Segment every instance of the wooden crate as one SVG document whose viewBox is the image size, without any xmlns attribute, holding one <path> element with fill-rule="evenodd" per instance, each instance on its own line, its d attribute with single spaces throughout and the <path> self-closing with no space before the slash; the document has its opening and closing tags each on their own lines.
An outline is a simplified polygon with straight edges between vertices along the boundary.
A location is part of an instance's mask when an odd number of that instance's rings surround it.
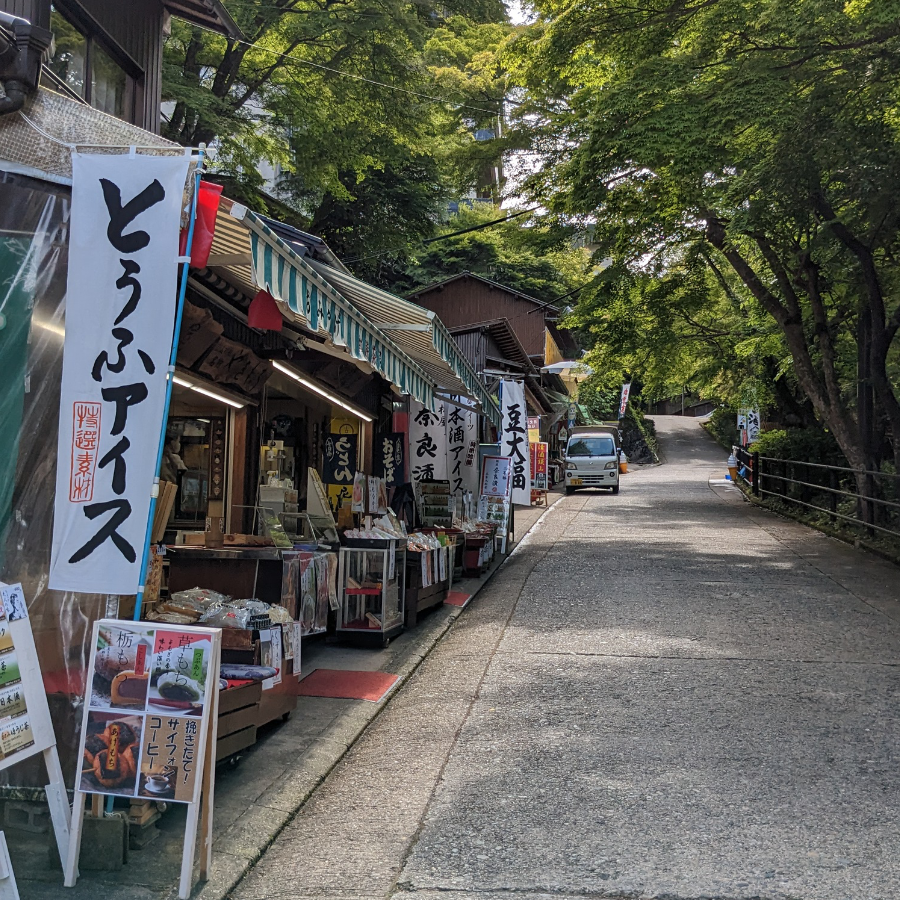
<svg viewBox="0 0 900 900">
<path fill-rule="evenodd" d="M 262 689 L 261 683 L 255 682 L 251 684 L 219 692 L 219 715 L 217 727 L 217 743 L 216 758 L 217 762 L 255 744 L 257 735 L 257 727 Z"/>
<path fill-rule="evenodd" d="M 432 585 L 426 588 L 407 588 L 405 595 L 405 624 L 407 628 L 415 626 L 419 616 L 425 612 L 443 604 L 448 594 L 449 579 Z"/>
</svg>

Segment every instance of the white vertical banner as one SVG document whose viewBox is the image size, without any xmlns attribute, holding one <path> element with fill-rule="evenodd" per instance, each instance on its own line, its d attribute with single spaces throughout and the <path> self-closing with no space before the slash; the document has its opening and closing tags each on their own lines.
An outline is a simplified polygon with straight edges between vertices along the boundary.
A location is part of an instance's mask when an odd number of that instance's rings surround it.
<svg viewBox="0 0 900 900">
<path fill-rule="evenodd" d="M 501 400 L 502 422 L 500 442 L 500 452 L 502 456 L 509 457 L 512 465 L 511 486 L 511 502 L 515 504 L 530 505 L 531 501 L 530 486 L 530 454 L 527 427 L 527 412 L 523 383 L 504 379 L 501 383 Z"/>
<path fill-rule="evenodd" d="M 410 399 L 409 428 L 409 449 L 408 460 L 411 480 L 443 480 L 448 478 L 448 466 L 445 424 L 446 420 L 444 403 L 437 403 L 434 412 L 417 401 Z"/>
<path fill-rule="evenodd" d="M 447 405 L 446 414 L 447 458 L 451 494 L 468 491 L 475 493 L 478 488 L 478 415 L 475 410 L 466 408 L 467 402 L 464 398 L 459 398 L 460 406 Z"/>
<path fill-rule="evenodd" d="M 618 419 L 622 419 L 625 415 L 630 394 L 631 382 L 623 383 L 622 388 L 618 413 Z"/>
<path fill-rule="evenodd" d="M 133 595 L 137 590 L 164 406 L 165 388 L 177 297 L 177 263 L 181 210 L 190 160 L 187 156 L 168 157 L 74 154 L 63 372 L 61 390 L 54 527 L 49 586 L 54 590 Z"/>
</svg>

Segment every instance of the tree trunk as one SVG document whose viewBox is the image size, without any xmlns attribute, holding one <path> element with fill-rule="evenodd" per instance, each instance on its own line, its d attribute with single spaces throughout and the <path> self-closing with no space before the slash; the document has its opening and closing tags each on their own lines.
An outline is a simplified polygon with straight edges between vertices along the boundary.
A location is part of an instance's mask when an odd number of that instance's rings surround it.
<svg viewBox="0 0 900 900">
<path fill-rule="evenodd" d="M 707 222 L 706 235 L 708 242 L 720 252 L 741 280 L 780 327 L 792 357 L 796 376 L 801 389 L 811 402 L 820 420 L 829 428 L 851 467 L 861 473 L 867 467 L 868 459 L 859 431 L 857 422 L 838 397 L 834 397 L 829 389 L 830 378 L 823 379 L 817 369 L 808 345 L 801 312 L 790 296 L 784 302 L 771 292 L 749 263 L 728 239 L 724 222 L 711 211 L 704 214 Z M 858 475 L 857 480 L 860 490 L 865 486 L 862 476 Z"/>
</svg>

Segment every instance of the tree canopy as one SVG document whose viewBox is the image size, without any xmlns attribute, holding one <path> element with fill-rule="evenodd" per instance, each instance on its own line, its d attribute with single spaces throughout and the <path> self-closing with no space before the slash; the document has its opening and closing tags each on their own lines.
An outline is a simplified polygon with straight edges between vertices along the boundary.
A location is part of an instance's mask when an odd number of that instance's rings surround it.
<svg viewBox="0 0 900 900">
<path fill-rule="evenodd" d="M 293 212 L 293 223 L 322 235 L 340 255 L 358 259 L 360 275 L 377 277 L 378 269 L 365 263 L 396 247 L 395 256 L 402 256 L 405 246 L 433 233 L 450 199 L 469 191 L 488 160 L 498 161 L 503 139 L 479 143 L 474 137 L 478 129 L 495 129 L 506 82 L 496 52 L 511 30 L 501 0 L 453 0 L 441 3 L 400 0 L 224 0 L 247 40 L 235 41 L 177 21 L 165 46 L 164 97 L 172 107 L 163 133 L 185 145 L 213 143 L 216 173 L 228 179 L 230 192 L 245 200 Z M 276 173 L 273 199 L 259 193 L 265 184 L 264 163 Z"/>
<path fill-rule="evenodd" d="M 707 380 L 758 377 L 792 380 L 856 468 L 876 466 L 880 450 L 876 427 L 883 422 L 900 462 L 900 405 L 896 397 L 898 305 L 896 261 L 900 207 L 899 93 L 900 5 L 894 0 L 809 0 L 800 4 L 787 0 L 607 0 L 536 0 L 537 22 L 515 42 L 508 59 L 515 79 L 528 91 L 517 113 L 545 164 L 529 181 L 530 195 L 554 213 L 593 223 L 599 254 L 614 260 L 595 290 L 583 292 L 576 315 L 605 342 L 619 338 L 629 365 L 643 357 L 650 378 L 662 383 L 666 366 L 677 380 L 705 366 Z"/>
<path fill-rule="evenodd" d="M 490 204 L 477 204 L 471 207 L 464 206 L 425 243 L 411 249 L 406 269 L 395 274 L 394 281 L 398 289 L 407 292 L 465 271 L 482 276 L 549 303 L 569 294 L 588 280 L 589 254 L 573 245 L 574 229 L 551 226 L 532 220 L 526 210 L 498 209 Z"/>
</svg>

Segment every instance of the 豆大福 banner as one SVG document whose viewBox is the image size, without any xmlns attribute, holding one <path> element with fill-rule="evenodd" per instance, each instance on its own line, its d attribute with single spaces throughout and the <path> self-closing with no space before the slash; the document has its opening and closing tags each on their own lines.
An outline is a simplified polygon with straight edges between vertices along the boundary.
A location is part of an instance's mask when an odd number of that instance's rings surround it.
<svg viewBox="0 0 900 900">
<path fill-rule="evenodd" d="M 168 361 L 171 349 L 177 294 L 177 265 L 181 212 L 190 159 L 186 156 L 97 155 L 73 154 L 73 183 L 66 308 L 66 328 L 60 407 L 55 511 L 49 587 L 56 590 L 131 595 L 137 591 L 163 412 Z"/>
<path fill-rule="evenodd" d="M 511 501 L 515 504 L 530 505 L 530 462 L 529 443 L 527 431 L 527 412 L 523 383 L 504 379 L 501 383 L 501 397 L 502 425 L 500 443 L 500 454 L 511 459 L 512 470 Z"/>
</svg>

